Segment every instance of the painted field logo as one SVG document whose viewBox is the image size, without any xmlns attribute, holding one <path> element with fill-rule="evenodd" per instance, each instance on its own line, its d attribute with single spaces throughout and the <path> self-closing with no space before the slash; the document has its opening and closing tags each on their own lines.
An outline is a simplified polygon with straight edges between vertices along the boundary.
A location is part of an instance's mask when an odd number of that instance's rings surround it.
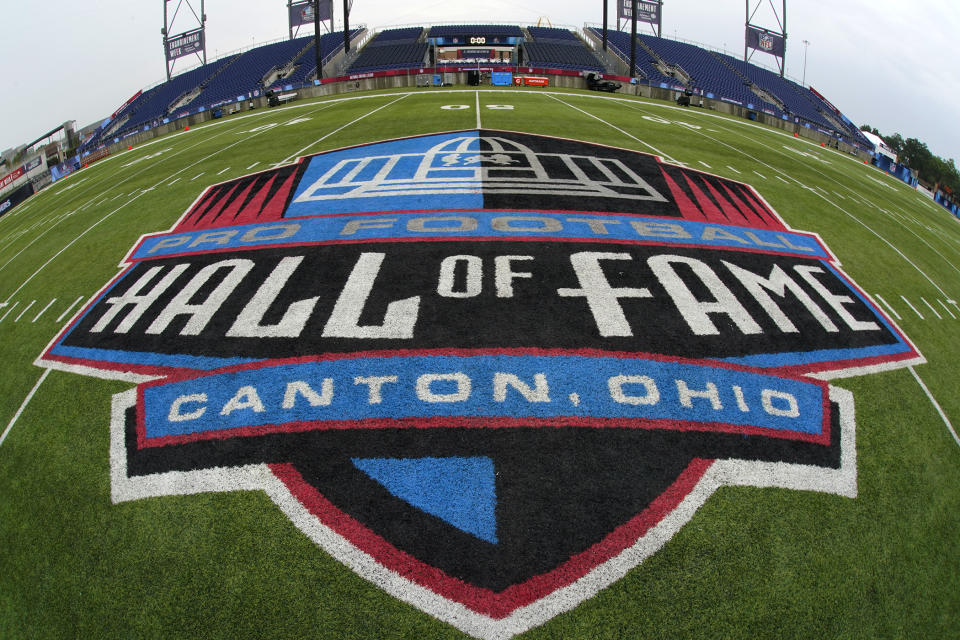
<svg viewBox="0 0 960 640">
<path fill-rule="evenodd" d="M 169 232 L 144 236 L 128 255 L 124 268 L 50 345 L 38 364 L 139 383 L 113 399 L 111 467 L 114 500 L 209 491 L 261 489 L 319 546 L 380 588 L 478 638 L 510 637 L 578 605 L 657 551 L 721 485 L 751 484 L 856 495 L 853 397 L 824 380 L 923 362 L 921 356 L 891 321 L 847 278 L 817 235 L 792 230 L 747 186 L 631 151 L 519 133 L 481 130 L 402 139 L 319 154 L 288 166 L 210 187 Z"/>
</svg>

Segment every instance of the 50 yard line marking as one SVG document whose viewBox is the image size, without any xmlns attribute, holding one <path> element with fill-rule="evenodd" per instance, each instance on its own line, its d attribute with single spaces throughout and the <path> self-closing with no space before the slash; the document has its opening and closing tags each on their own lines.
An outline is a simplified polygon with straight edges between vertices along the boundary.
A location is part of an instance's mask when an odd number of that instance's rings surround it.
<svg viewBox="0 0 960 640">
<path fill-rule="evenodd" d="M 476 107 L 476 129 L 482 129 L 481 119 L 480 104 L 479 95 L 479 91 L 475 91 Z"/>
</svg>

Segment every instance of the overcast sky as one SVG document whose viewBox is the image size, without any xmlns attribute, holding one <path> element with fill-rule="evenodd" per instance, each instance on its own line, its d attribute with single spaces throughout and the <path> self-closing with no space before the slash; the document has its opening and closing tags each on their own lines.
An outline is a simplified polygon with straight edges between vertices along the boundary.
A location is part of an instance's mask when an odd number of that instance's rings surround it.
<svg viewBox="0 0 960 640">
<path fill-rule="evenodd" d="M 960 100 L 960 74 L 953 56 L 960 31 L 960 4 L 955 0 L 921 0 L 915 3 L 891 0 L 805 0 L 787 3 L 787 75 L 800 80 L 804 74 L 804 51 L 806 47 L 806 80 L 858 125 L 869 123 L 886 135 L 896 132 L 925 141 L 935 154 L 960 161 L 960 129 L 956 122 Z M 163 0 L 98 0 L 94 2 L 5 0 L 0 23 L 0 58 L 4 63 L 4 98 L 0 103 L 0 150 L 24 144 L 71 119 L 82 127 L 108 116 L 139 89 L 152 85 L 166 77 L 162 44 Z M 491 21 L 530 25 L 544 17 L 554 24 L 577 27 L 602 21 L 602 0 L 354 0 L 350 26 L 362 24 L 373 29 L 399 25 Z M 206 0 L 208 61 L 243 47 L 287 37 L 286 0 Z M 740 0 L 664 0 L 663 36 L 691 40 L 742 57 L 745 3 Z M 782 0 L 764 0 L 753 23 L 776 28 L 769 1 L 779 8 Z M 175 34 L 195 26 L 179 17 L 172 27 Z M 776 59 L 757 53 L 752 60 L 773 67 Z M 182 1 L 181 13 L 188 13 L 187 0 L 169 0 L 170 12 Z M 336 21 L 341 23 L 342 0 L 334 0 Z M 615 28 L 615 0 L 610 0 L 611 28 Z M 182 58 L 176 69 L 188 69 L 190 59 Z M 201 0 L 190 0 L 198 13 Z"/>
</svg>

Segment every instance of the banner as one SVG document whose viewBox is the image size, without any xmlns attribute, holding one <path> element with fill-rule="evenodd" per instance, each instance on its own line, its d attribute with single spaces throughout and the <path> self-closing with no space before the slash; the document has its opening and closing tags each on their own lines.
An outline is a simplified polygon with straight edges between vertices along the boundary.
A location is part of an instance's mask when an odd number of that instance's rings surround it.
<svg viewBox="0 0 960 640">
<path fill-rule="evenodd" d="M 768 31 L 759 27 L 748 26 L 746 35 L 747 41 L 747 47 L 756 50 L 771 54 L 778 57 L 783 58 L 785 54 L 785 39 L 782 35 Z"/>
<path fill-rule="evenodd" d="M 313 0 L 305 0 L 288 5 L 289 15 L 289 25 L 291 29 L 304 25 L 312 25 L 314 22 L 314 4 Z M 320 0 L 319 5 L 319 20 L 322 22 L 332 19 L 332 0 Z"/>
<path fill-rule="evenodd" d="M 142 90 L 138 91 L 130 98 L 124 103 L 110 116 L 110 120 L 116 119 L 119 114 L 121 113 L 133 102 L 142 95 Z"/>
<path fill-rule="evenodd" d="M 166 49 L 166 59 L 169 61 L 195 53 L 204 50 L 204 30 L 202 28 L 176 35 L 169 38 L 165 41 Z"/>
<path fill-rule="evenodd" d="M 6 196 L 0 199 L 0 217 L 7 213 L 16 206 L 25 200 L 34 193 L 34 188 L 32 183 L 27 183 Z"/>
<path fill-rule="evenodd" d="M 637 21 L 652 24 L 659 24 L 660 20 L 660 8 L 661 4 L 659 2 L 637 1 Z M 618 14 L 619 19 L 631 20 L 632 16 L 632 6 L 633 0 L 620 0 Z"/>
<path fill-rule="evenodd" d="M 808 87 L 811 93 L 812 93 L 820 100 L 825 104 L 836 114 L 840 116 L 845 118 L 837 108 L 819 92 L 812 87 Z"/>
<path fill-rule="evenodd" d="M 24 175 L 25 171 L 24 171 L 23 167 L 19 167 L 5 176 L 0 180 L 0 190 L 5 188 Z"/>
</svg>

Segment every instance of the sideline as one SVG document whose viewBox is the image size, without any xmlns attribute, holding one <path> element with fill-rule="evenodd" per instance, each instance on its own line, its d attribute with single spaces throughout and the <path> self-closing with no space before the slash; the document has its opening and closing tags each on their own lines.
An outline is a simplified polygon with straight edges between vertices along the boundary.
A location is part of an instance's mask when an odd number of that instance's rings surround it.
<svg viewBox="0 0 960 640">
<path fill-rule="evenodd" d="M 43 373 L 37 382 L 28 394 L 0 437 L 0 445 L 1 447 L 5 439 L 41 385 L 53 369 L 45 369 Z"/>
<path fill-rule="evenodd" d="M 909 366 L 908 368 L 912 375 L 923 390 L 945 424 L 957 445 L 960 446 L 960 438 L 957 434 L 947 416 L 930 391 L 916 372 L 913 366 Z"/>
</svg>

